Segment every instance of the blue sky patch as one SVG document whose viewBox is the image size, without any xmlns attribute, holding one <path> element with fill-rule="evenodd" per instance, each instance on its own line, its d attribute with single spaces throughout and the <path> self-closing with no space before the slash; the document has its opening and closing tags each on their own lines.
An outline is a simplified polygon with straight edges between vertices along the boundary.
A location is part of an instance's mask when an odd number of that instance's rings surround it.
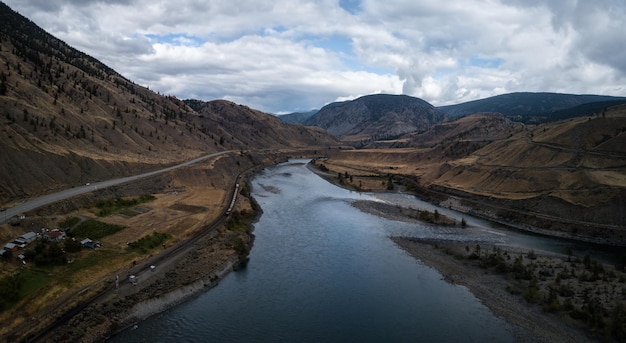
<svg viewBox="0 0 626 343">
<path fill-rule="evenodd" d="M 340 0 L 339 3 L 340 7 L 341 7 L 348 12 L 352 14 L 356 14 L 357 13 L 361 10 L 360 6 L 362 1 L 358 0 Z"/>
<path fill-rule="evenodd" d="M 205 43 L 205 40 L 198 37 L 184 34 L 171 34 L 163 35 L 149 34 L 144 35 L 152 41 L 163 44 L 168 44 L 180 46 L 199 46 Z"/>
<path fill-rule="evenodd" d="M 499 58 L 485 58 L 473 56 L 468 59 L 460 62 L 461 66 L 469 66 L 490 69 L 494 69 L 499 68 L 502 63 L 503 63 L 503 59 Z"/>
</svg>

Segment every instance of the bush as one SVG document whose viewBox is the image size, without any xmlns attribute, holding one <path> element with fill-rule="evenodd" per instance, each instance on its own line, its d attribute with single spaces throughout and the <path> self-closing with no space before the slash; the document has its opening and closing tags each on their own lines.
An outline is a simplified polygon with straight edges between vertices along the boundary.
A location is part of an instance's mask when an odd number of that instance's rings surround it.
<svg viewBox="0 0 626 343">
<path fill-rule="evenodd" d="M 163 233 L 155 232 L 150 235 L 142 237 L 137 241 L 130 244 L 130 250 L 138 252 L 142 254 L 145 254 L 149 252 L 153 249 L 157 247 L 162 245 L 163 243 L 171 238 L 171 235 Z"/>
<path fill-rule="evenodd" d="M 73 253 L 78 252 L 82 250 L 82 246 L 79 241 L 71 238 L 66 238 L 64 241 L 64 247 L 65 251 L 69 253 Z"/>
</svg>

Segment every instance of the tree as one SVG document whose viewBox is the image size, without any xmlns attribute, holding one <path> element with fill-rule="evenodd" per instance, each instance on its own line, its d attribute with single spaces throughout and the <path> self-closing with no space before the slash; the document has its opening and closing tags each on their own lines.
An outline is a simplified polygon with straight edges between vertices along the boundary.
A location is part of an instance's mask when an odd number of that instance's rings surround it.
<svg viewBox="0 0 626 343">
<path fill-rule="evenodd" d="M 64 247 L 66 252 L 71 253 L 78 252 L 82 250 L 82 245 L 77 240 L 70 238 L 66 238 L 64 241 Z"/>
<path fill-rule="evenodd" d="M 394 189 L 393 180 L 393 176 L 391 175 L 388 176 L 387 186 L 387 190 L 392 190 Z"/>
</svg>

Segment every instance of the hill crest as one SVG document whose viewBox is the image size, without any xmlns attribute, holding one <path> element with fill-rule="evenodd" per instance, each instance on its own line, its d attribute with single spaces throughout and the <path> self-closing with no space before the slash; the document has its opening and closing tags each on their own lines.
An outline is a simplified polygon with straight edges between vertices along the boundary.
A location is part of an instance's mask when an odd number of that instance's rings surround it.
<svg viewBox="0 0 626 343">
<path fill-rule="evenodd" d="M 432 125 L 443 121 L 445 115 L 427 102 L 421 99 L 404 95 L 377 94 L 364 96 L 351 101 L 340 102 L 327 105 L 306 121 L 306 125 L 314 125 L 324 128 L 331 134 L 345 141 L 366 140 L 397 136 L 410 132 L 425 129 Z"/>
</svg>

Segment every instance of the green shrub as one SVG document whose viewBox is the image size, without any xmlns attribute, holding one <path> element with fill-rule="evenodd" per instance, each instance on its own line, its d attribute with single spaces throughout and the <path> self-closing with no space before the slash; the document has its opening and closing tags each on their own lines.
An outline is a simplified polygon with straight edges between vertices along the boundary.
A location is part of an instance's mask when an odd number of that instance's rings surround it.
<svg viewBox="0 0 626 343">
<path fill-rule="evenodd" d="M 131 251 L 135 251 L 140 253 L 145 254 L 149 252 L 155 248 L 161 246 L 163 243 L 171 238 L 171 235 L 163 233 L 155 232 L 150 235 L 145 236 L 136 241 L 129 244 L 129 248 Z"/>
</svg>

